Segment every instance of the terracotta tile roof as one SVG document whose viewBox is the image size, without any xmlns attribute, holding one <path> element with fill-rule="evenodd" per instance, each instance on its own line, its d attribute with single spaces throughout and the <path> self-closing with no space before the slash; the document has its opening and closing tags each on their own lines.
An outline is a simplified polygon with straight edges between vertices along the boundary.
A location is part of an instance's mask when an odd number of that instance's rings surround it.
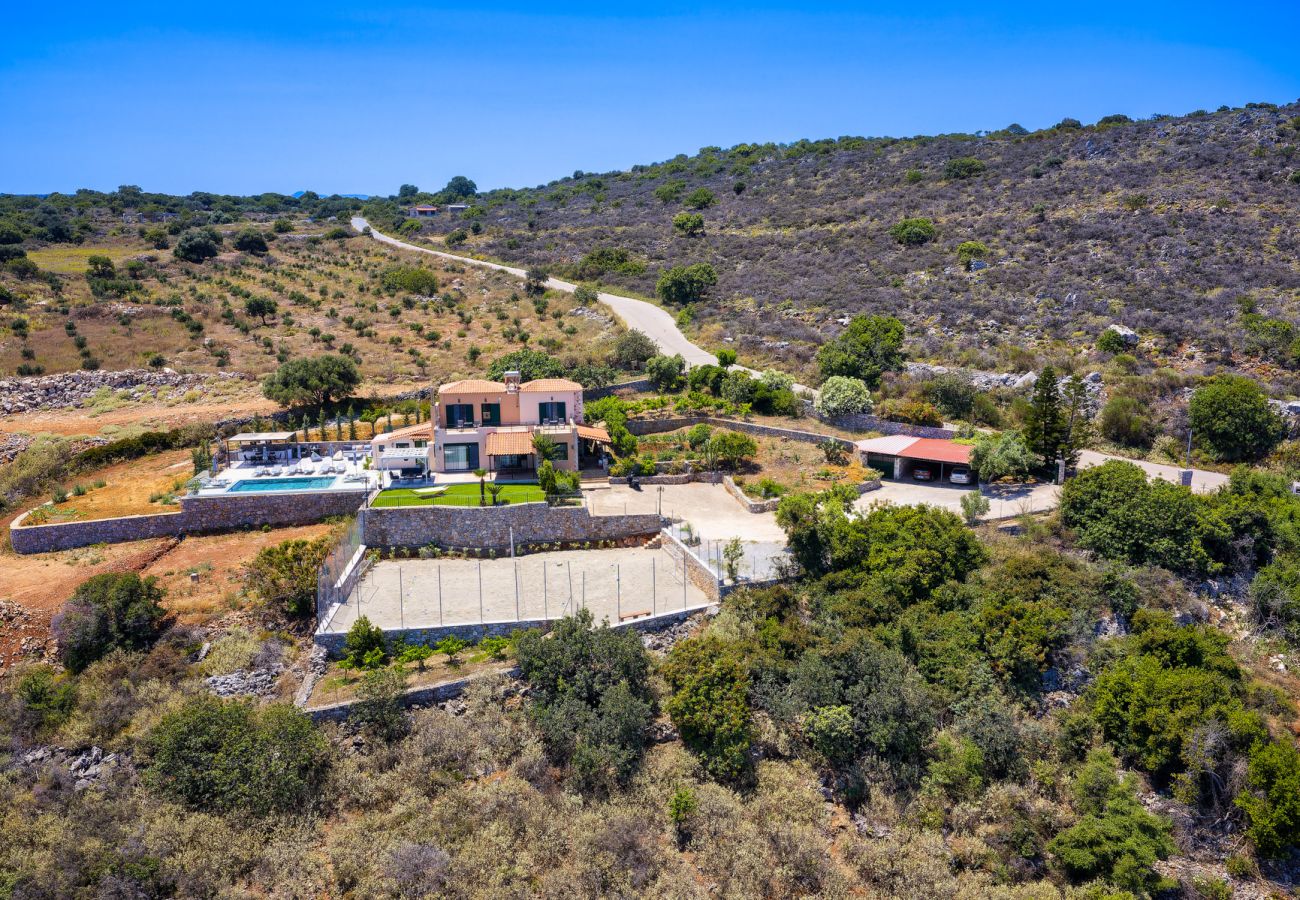
<svg viewBox="0 0 1300 900">
<path fill-rule="evenodd" d="M 593 426 L 581 425 L 577 425 L 576 428 L 577 435 L 581 438 L 597 441 L 601 443 L 610 443 L 611 439 L 606 429 Z"/>
<path fill-rule="evenodd" d="M 503 383 L 482 379 L 464 379 L 439 386 L 438 395 L 453 393 L 459 394 L 468 393 L 484 393 L 505 392 L 506 388 Z"/>
<path fill-rule="evenodd" d="M 402 427 L 389 432 L 378 434 L 371 439 L 371 443 L 386 443 L 392 440 L 413 436 L 427 436 L 432 439 L 432 424 L 428 422 Z"/>
<path fill-rule="evenodd" d="M 955 443 L 950 440 L 919 438 L 897 455 L 904 458 L 954 464 L 969 464 L 973 446 Z"/>
<path fill-rule="evenodd" d="M 534 452 L 531 432 L 495 432 L 487 434 L 486 449 L 486 455 L 491 456 L 522 454 L 530 454 Z"/>
<path fill-rule="evenodd" d="M 572 380 L 561 378 L 546 378 L 530 381 L 522 384 L 520 390 L 524 392 L 546 392 L 579 391 L 583 390 L 582 385 Z"/>
</svg>

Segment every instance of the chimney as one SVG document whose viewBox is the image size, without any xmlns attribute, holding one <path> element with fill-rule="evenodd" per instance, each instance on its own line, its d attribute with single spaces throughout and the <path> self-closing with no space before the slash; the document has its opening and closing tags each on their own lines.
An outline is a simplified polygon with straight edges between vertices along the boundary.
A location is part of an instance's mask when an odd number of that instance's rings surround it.
<svg viewBox="0 0 1300 900">
<path fill-rule="evenodd" d="M 507 393 L 518 393 L 520 389 L 521 379 L 521 373 L 518 371 L 508 371 L 504 373 L 503 378 Z"/>
</svg>

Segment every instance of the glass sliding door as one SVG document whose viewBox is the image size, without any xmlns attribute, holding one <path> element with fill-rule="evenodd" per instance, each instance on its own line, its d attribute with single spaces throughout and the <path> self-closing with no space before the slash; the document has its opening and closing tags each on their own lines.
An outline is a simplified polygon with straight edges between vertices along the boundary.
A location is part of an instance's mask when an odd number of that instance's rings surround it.
<svg viewBox="0 0 1300 900">
<path fill-rule="evenodd" d="M 479 468 L 479 448 L 477 443 L 469 444 L 445 444 L 443 450 L 443 467 L 445 472 L 457 472 L 472 471 Z"/>
</svg>

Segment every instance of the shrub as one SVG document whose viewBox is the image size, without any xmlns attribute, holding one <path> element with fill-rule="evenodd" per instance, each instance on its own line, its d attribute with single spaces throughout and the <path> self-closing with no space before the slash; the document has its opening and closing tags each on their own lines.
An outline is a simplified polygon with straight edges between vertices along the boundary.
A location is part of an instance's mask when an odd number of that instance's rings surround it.
<svg viewBox="0 0 1300 900">
<path fill-rule="evenodd" d="M 920 246 L 934 239 L 936 235 L 936 230 L 933 222 L 929 218 L 919 217 L 915 218 L 905 218 L 891 227 L 889 233 L 897 242 L 906 246 Z"/>
<path fill-rule="evenodd" d="M 981 160 L 974 157 L 967 156 L 947 160 L 944 169 L 944 177 L 953 180 L 959 180 L 973 177 L 986 171 L 988 166 Z"/>
<path fill-rule="evenodd" d="M 683 201 L 686 206 L 694 209 L 701 210 L 710 207 L 716 202 L 716 198 L 712 191 L 706 188 L 702 187 L 693 191 L 685 197 Z"/>
<path fill-rule="evenodd" d="M 841 416 L 866 413 L 870 413 L 873 407 L 871 396 L 866 383 L 859 378 L 835 375 L 826 379 L 822 384 L 814 404 L 815 410 L 822 416 L 833 419 Z"/>
<path fill-rule="evenodd" d="M 1099 431 L 1106 439 L 1122 446 L 1149 448 L 1154 442 L 1157 435 L 1157 426 L 1146 413 L 1146 407 L 1134 398 L 1121 395 L 1112 397 L 1103 408 L 1099 416 Z"/>
<path fill-rule="evenodd" d="M 488 368 L 487 377 L 493 380 L 501 380 L 507 371 L 519 371 L 523 382 L 543 378 L 562 377 L 566 376 L 566 368 L 561 361 L 544 352 L 530 349 L 523 349 L 503 355 L 494 360 Z"/>
<path fill-rule="evenodd" d="M 345 664 L 352 668 L 377 668 L 388 660 L 388 645 L 382 629 L 372 624 L 368 617 L 362 615 L 350 627 L 345 638 Z"/>
<path fill-rule="evenodd" d="M 1126 351 L 1127 345 L 1123 337 L 1119 332 L 1112 328 L 1106 328 L 1099 336 L 1096 342 L 1097 349 L 1103 352 L 1113 354 L 1118 354 Z"/>
<path fill-rule="evenodd" d="M 981 518 L 990 511 L 990 501 L 977 490 L 964 492 L 959 501 L 964 521 L 969 525 L 973 526 L 978 523 Z"/>
<path fill-rule="evenodd" d="M 936 427 L 943 426 L 943 418 L 938 409 L 928 402 L 916 400 L 905 399 L 884 401 L 877 410 L 877 415 L 888 420 L 917 425 Z"/>
<path fill-rule="evenodd" d="M 1270 858 L 1283 856 L 1300 842 L 1300 752 L 1288 741 L 1273 741 L 1259 746 L 1250 753 L 1247 775 L 1248 789 L 1238 795 L 1235 802 L 1246 814 L 1248 821 L 1246 835 L 1261 856 Z"/>
<path fill-rule="evenodd" d="M 735 364 L 737 359 L 737 352 L 733 349 L 725 348 L 718 351 L 716 355 L 717 363 L 719 367 L 726 369 Z"/>
<path fill-rule="evenodd" d="M 259 230 L 250 227 L 242 230 L 237 234 L 232 245 L 238 250 L 256 255 L 262 255 L 268 252 L 268 245 L 265 237 Z"/>
<path fill-rule="evenodd" d="M 265 600 L 280 606 L 291 616 L 305 617 L 313 612 L 319 574 L 319 570 L 330 550 L 330 542 L 327 536 L 315 540 L 291 539 L 272 547 L 264 547 L 248 566 L 245 575 L 245 584 Z"/>
<path fill-rule="evenodd" d="M 383 668 L 365 672 L 358 690 L 358 699 L 349 713 L 350 721 L 370 731 L 385 740 L 391 741 L 403 735 L 407 729 L 407 720 L 401 704 L 406 684 L 406 674 L 398 668 Z"/>
<path fill-rule="evenodd" d="M 661 665 L 661 671 L 672 692 L 666 708 L 687 747 L 699 754 L 702 765 L 714 777 L 731 780 L 741 777 L 749 769 L 749 749 L 752 742 L 751 714 L 748 701 L 749 679 L 747 667 L 738 650 L 713 637 L 708 636 L 680 641 Z"/>
<path fill-rule="evenodd" d="M 172 253 L 178 258 L 189 262 L 200 263 L 219 254 L 222 241 L 221 235 L 214 229 L 210 227 L 203 227 L 190 229 L 182 233 Z"/>
<path fill-rule="evenodd" d="M 703 299 L 718 280 L 714 267 L 707 263 L 697 263 L 686 266 L 675 266 L 664 271 L 659 277 L 656 283 L 656 295 L 666 302 L 683 305 Z"/>
<path fill-rule="evenodd" d="M 438 282 L 434 273 L 420 266 L 398 266 L 386 268 L 380 277 L 381 283 L 386 291 L 401 292 L 422 296 L 433 296 L 437 292 Z"/>
<path fill-rule="evenodd" d="M 853 318 L 843 333 L 819 347 L 816 360 L 823 380 L 836 375 L 860 379 L 870 388 L 876 387 L 883 372 L 901 369 L 904 359 L 901 349 L 905 331 L 902 322 L 893 316 L 873 315 L 860 315 Z"/>
<path fill-rule="evenodd" d="M 989 252 L 987 246 L 981 242 L 972 240 L 960 243 L 956 249 L 959 262 L 964 269 L 970 270 L 973 262 L 984 258 Z"/>
<path fill-rule="evenodd" d="M 946 415 L 955 418 L 967 418 L 973 409 L 976 393 L 975 389 L 969 381 L 957 375 L 944 374 L 925 384 L 923 390 L 925 398 Z"/>
<path fill-rule="evenodd" d="M 679 353 L 672 356 L 657 355 L 650 358 L 645 365 L 646 374 L 656 390 L 663 392 L 675 392 L 681 388 L 685 369 L 685 361 Z"/>
<path fill-rule="evenodd" d="M 991 482 L 1006 478 L 1025 478 L 1035 465 L 1035 458 L 1017 431 L 1008 431 L 996 436 L 982 432 L 977 438 L 971 454 L 971 467 L 981 481 Z"/>
<path fill-rule="evenodd" d="M 703 216 L 698 213 L 691 213 L 683 212 L 674 216 L 672 223 L 674 230 L 681 235 L 688 237 L 695 237 L 702 236 L 705 231 L 705 224 Z"/>
<path fill-rule="evenodd" d="M 709 440 L 712 434 L 712 429 L 708 425 L 701 423 L 693 426 L 687 431 L 686 438 L 689 447 L 693 450 L 698 450 Z"/>
<path fill-rule="evenodd" d="M 1194 391 L 1188 407 L 1191 426 L 1196 440 L 1218 459 L 1229 462 L 1260 459 L 1273 450 L 1285 435 L 1281 417 L 1271 408 L 1264 392 L 1254 380 L 1244 376 L 1219 375 Z"/>
<path fill-rule="evenodd" d="M 83 582 L 52 621 L 52 630 L 58 643 L 60 659 L 69 670 L 79 672 L 114 649 L 139 650 L 148 648 L 159 635 L 166 621 L 166 612 L 159 603 L 165 594 L 152 577 L 142 579 L 134 572 L 97 574 Z"/>
<path fill-rule="evenodd" d="M 751 458 L 757 454 L 758 448 L 756 441 L 747 434 L 731 431 L 723 431 L 712 437 L 708 444 L 711 455 L 721 463 L 733 469 L 737 469 Z"/>
<path fill-rule="evenodd" d="M 621 369 L 633 372 L 642 370 L 645 362 L 658 353 L 657 345 L 644 333 L 634 328 L 620 334 L 614 343 L 614 347 L 609 362 Z"/>
<path fill-rule="evenodd" d="M 258 708 L 247 702 L 199 696 L 163 717 L 147 738 L 145 782 L 152 789 L 197 811 L 222 813 L 243 812 L 258 816 L 303 809 L 315 795 L 327 766 L 328 744 L 306 715 L 285 703 Z"/>
</svg>

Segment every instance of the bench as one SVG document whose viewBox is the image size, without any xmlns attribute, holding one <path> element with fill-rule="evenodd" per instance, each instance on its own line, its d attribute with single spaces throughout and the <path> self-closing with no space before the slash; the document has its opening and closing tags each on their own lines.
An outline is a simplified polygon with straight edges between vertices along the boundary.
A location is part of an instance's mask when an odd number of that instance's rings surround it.
<svg viewBox="0 0 1300 900">
<path fill-rule="evenodd" d="M 653 611 L 651 610 L 644 610 L 640 611 L 636 611 L 623 613 L 619 615 L 619 621 L 623 622 L 628 620 L 652 615 Z"/>
</svg>

